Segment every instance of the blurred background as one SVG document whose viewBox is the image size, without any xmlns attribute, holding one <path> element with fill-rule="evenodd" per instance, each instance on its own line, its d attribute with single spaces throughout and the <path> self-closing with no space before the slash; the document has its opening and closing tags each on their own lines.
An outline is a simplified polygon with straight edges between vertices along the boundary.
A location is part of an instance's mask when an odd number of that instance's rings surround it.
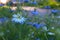
<svg viewBox="0 0 60 40">
<path fill-rule="evenodd" d="M 60 40 L 60 0 L 0 0 L 0 40 Z"/>
</svg>

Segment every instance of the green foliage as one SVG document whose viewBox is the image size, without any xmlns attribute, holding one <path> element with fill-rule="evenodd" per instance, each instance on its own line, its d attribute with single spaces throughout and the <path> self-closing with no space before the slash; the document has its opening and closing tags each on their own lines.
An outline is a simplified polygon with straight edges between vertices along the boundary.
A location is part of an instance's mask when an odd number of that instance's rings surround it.
<svg viewBox="0 0 60 40">
<path fill-rule="evenodd" d="M 10 17 L 11 17 L 12 12 L 11 14 L 10 12 L 10 9 L 7 7 L 8 8 L 4 7 L 0 7 L 0 17 L 5 17 L 3 16 Z"/>
</svg>

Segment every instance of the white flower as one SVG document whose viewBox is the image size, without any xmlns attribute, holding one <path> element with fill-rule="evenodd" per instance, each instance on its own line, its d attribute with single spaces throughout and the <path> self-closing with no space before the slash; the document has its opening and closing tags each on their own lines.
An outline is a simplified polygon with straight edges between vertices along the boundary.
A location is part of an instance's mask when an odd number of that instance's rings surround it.
<svg viewBox="0 0 60 40">
<path fill-rule="evenodd" d="M 17 13 L 19 14 L 14 14 L 13 17 L 15 18 L 18 17 L 16 18 L 21 17 L 22 17 L 21 14 Z"/>
<path fill-rule="evenodd" d="M 48 32 L 49 35 L 54 35 L 56 34 L 52 32 Z"/>
<path fill-rule="evenodd" d="M 23 17 L 19 14 L 14 14 L 12 20 L 13 22 L 20 23 L 24 23 L 26 20 L 27 19 Z"/>
<path fill-rule="evenodd" d="M 19 23 L 23 23 L 25 20 L 25 18 L 23 16 L 19 21 Z"/>
<path fill-rule="evenodd" d="M 14 14 L 13 17 L 18 17 L 18 15 Z"/>
</svg>

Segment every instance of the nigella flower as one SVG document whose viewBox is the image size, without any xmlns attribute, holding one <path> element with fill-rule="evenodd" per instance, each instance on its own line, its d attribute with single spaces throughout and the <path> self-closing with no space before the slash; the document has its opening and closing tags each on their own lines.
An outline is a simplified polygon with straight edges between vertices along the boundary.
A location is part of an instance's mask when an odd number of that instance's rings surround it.
<svg viewBox="0 0 60 40">
<path fill-rule="evenodd" d="M 4 18 L 0 18 L 0 23 L 4 22 Z"/>
<path fill-rule="evenodd" d="M 43 7 L 46 9 L 50 9 L 52 7 L 48 6 Z"/>
<path fill-rule="evenodd" d="M 26 3 L 30 1 L 28 0 L 24 0 L 25 3 L 26 1 Z"/>
<path fill-rule="evenodd" d="M 23 17 L 19 14 L 14 14 L 12 20 L 14 22 L 23 24 L 26 20 L 27 19 Z"/>
<path fill-rule="evenodd" d="M 59 11 L 55 9 L 52 9 L 51 12 L 53 13 L 57 13 Z"/>
<path fill-rule="evenodd" d="M 35 8 L 33 12 L 32 10 L 31 12 L 33 15 L 37 15 L 39 13 Z"/>
<path fill-rule="evenodd" d="M 30 3 L 36 5 L 38 3 L 36 2 L 32 2 Z"/>
<path fill-rule="evenodd" d="M 0 4 L 0 6 L 4 6 L 4 4 Z"/>
<path fill-rule="evenodd" d="M 25 22 L 25 18 L 23 17 L 21 18 L 12 18 L 12 22 L 13 20 L 14 22 L 23 24 Z"/>
<path fill-rule="evenodd" d="M 41 28 L 39 27 L 44 27 L 46 25 L 43 23 L 38 24 L 37 22 L 27 22 L 28 25 L 31 25 L 37 29 Z"/>
<path fill-rule="evenodd" d="M 31 24 L 35 27 L 37 28 L 35 29 L 39 29 L 41 27 L 40 24 L 36 23 Z"/>
<path fill-rule="evenodd" d="M 0 24 L 8 21 L 8 18 L 4 17 L 0 18 Z"/>
<path fill-rule="evenodd" d="M 18 15 L 14 14 L 13 17 L 14 18 L 18 17 Z"/>
</svg>

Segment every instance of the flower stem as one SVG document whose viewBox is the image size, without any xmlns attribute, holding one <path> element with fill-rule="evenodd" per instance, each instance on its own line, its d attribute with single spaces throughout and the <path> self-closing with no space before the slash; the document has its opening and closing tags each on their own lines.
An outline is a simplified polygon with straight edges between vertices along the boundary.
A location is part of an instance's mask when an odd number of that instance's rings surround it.
<svg viewBox="0 0 60 40">
<path fill-rule="evenodd" d="M 6 38 L 2 37 L 3 40 L 6 40 L 4 39 Z"/>
<path fill-rule="evenodd" d="M 46 33 L 44 33 L 44 35 L 46 38 L 46 40 L 48 40 Z"/>
</svg>

